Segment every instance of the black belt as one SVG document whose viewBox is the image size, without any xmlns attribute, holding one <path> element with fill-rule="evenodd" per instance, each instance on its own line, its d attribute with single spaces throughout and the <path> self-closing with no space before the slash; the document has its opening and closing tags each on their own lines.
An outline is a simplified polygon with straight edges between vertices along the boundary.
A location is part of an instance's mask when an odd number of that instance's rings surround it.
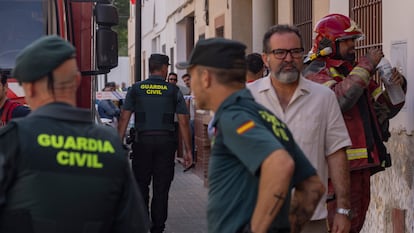
<svg viewBox="0 0 414 233">
<path fill-rule="evenodd" d="M 152 136 L 163 135 L 170 136 L 168 135 L 173 135 L 174 133 L 173 131 L 159 130 L 148 130 L 150 131 L 145 131 L 139 132 L 139 136 Z"/>
</svg>

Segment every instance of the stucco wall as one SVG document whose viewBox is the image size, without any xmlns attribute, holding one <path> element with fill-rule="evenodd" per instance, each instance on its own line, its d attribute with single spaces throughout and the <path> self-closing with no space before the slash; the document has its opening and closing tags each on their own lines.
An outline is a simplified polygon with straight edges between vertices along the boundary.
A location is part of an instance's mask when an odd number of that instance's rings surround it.
<svg viewBox="0 0 414 233">
<path fill-rule="evenodd" d="M 143 3 L 142 8 L 142 45 L 141 64 L 143 64 L 142 60 L 146 61 L 142 68 L 142 73 L 146 75 L 142 78 L 144 79 L 148 77 L 148 59 L 151 53 L 164 53 L 170 57 L 170 61 L 174 63 L 178 61 L 186 60 L 186 35 L 185 22 L 182 20 L 187 16 L 193 14 L 195 9 L 195 1 L 189 0 L 150 0 Z M 196 20 L 200 20 L 201 14 L 195 14 Z M 177 73 L 177 70 L 171 66 L 171 70 Z M 174 54 L 170 54 L 172 48 L 174 48 Z M 179 80 L 180 84 L 183 81 Z"/>
<path fill-rule="evenodd" d="M 292 14 L 293 10 L 292 9 L 293 5 L 293 1 L 291 0 L 278 0 L 277 6 L 278 4 L 277 23 L 280 24 L 290 24 L 293 22 L 293 18 Z"/>
<path fill-rule="evenodd" d="M 405 132 L 398 133 L 394 130 L 390 139 L 386 145 L 392 156 L 392 167 L 371 177 L 371 201 L 364 226 L 361 233 L 393 233 L 393 223 L 392 213 L 393 209 L 400 209 L 405 211 L 405 219 L 404 223 L 406 233 L 414 233 L 414 192 L 413 188 L 414 170 L 414 143 L 414 136 L 406 136 Z M 394 224 L 400 224 L 397 220 Z"/>
<path fill-rule="evenodd" d="M 312 7 L 313 9 L 312 22 L 314 26 L 320 19 L 328 14 L 330 5 L 329 0 L 314 0 L 313 2 L 313 6 Z"/>
<path fill-rule="evenodd" d="M 408 90 L 406 98 L 406 105 L 400 114 L 391 122 L 391 126 L 396 129 L 404 129 L 411 134 L 414 129 L 414 84 L 413 80 L 414 72 L 414 48 L 413 44 L 414 42 L 414 32 L 409 28 L 412 28 L 412 22 L 414 22 L 414 14 L 411 12 L 414 7 L 414 1 L 410 0 L 398 0 L 396 1 L 382 1 L 383 7 L 383 49 L 386 57 L 391 58 L 392 48 L 391 46 L 394 41 L 405 41 L 407 45 L 406 50 L 407 61 L 406 62 L 407 66 L 403 69 L 408 80 Z M 391 61 L 392 63 L 396 61 Z"/>
<path fill-rule="evenodd" d="M 337 13 L 345 15 L 349 15 L 349 1 L 339 0 L 330 0 L 329 8 L 329 12 L 332 13 Z"/>
</svg>

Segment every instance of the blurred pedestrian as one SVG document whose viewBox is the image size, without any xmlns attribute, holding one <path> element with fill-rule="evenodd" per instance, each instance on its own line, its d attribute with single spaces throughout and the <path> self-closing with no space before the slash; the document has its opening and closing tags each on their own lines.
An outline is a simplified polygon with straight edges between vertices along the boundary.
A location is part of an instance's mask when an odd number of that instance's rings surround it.
<svg viewBox="0 0 414 233">
<path fill-rule="evenodd" d="M 117 128 L 117 124 L 119 120 L 120 112 L 120 108 L 113 103 L 112 99 L 102 99 L 97 101 L 98 109 L 98 113 L 101 119 L 102 120 L 114 127 Z M 115 92 L 115 86 L 110 83 L 107 83 L 102 91 L 113 92 Z"/>
<path fill-rule="evenodd" d="M 183 76 L 181 77 L 186 87 L 190 89 L 190 93 L 191 91 L 191 85 L 190 87 L 191 79 L 191 75 L 187 73 L 183 74 L 185 75 L 181 75 Z"/>
<path fill-rule="evenodd" d="M 186 99 L 190 94 L 190 89 L 185 86 L 176 84 L 178 83 L 178 76 L 175 72 L 170 72 L 167 78 L 167 82 L 168 82 L 178 87 L 180 91 L 183 95 L 186 105 L 188 112 L 189 108 L 188 103 Z M 179 162 L 180 160 L 182 149 L 182 139 L 179 125 L 178 118 L 177 114 L 174 115 L 175 135 L 177 139 L 177 158 Z M 193 154 L 193 163 L 194 161 L 194 145 L 192 142 Z M 191 125 L 190 123 L 190 130 L 192 130 Z M 191 118 L 191 114 L 189 111 L 190 116 Z"/>
<path fill-rule="evenodd" d="M 0 82 L 0 118 L 1 116 L 0 123 L 0 127 L 4 126 L 5 125 L 13 118 L 23 117 L 29 114 L 30 112 L 30 108 L 18 102 L 11 100 L 7 98 L 8 85 L 7 80 L 7 76 L 2 74 L 1 73 Z"/>
<path fill-rule="evenodd" d="M 193 162 L 194 166 L 193 167 L 195 166 L 196 158 L 196 149 L 195 140 L 194 123 L 195 113 L 196 111 L 194 103 L 194 99 L 191 92 L 191 85 L 190 87 L 191 81 L 191 75 L 187 73 L 186 73 L 181 77 L 186 86 L 189 90 L 189 94 L 184 96 L 189 113 L 190 117 L 190 123 L 191 137 L 193 152 Z"/>
<path fill-rule="evenodd" d="M 190 93 L 190 89 L 188 87 L 181 85 L 178 84 L 178 75 L 176 73 L 172 72 L 171 72 L 168 74 L 167 81 L 168 82 L 172 84 L 177 86 L 183 95 L 189 95 Z"/>
<path fill-rule="evenodd" d="M 257 53 L 252 53 L 246 56 L 247 69 L 246 78 L 247 83 L 253 82 L 263 77 L 266 67 L 262 59 L 262 58 L 261 54 Z"/>
</svg>

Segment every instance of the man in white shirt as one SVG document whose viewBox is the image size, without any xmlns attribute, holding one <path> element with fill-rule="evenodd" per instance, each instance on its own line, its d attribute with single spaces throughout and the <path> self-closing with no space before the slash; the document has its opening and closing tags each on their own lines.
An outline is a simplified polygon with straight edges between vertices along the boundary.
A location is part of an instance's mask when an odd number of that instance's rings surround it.
<svg viewBox="0 0 414 233">
<path fill-rule="evenodd" d="M 327 187 L 329 177 L 333 183 L 338 203 L 337 212 L 331 232 L 336 233 L 343 232 L 348 233 L 350 228 L 350 195 L 349 166 L 345 150 L 351 143 L 335 94 L 328 88 L 313 82 L 302 77 L 301 73 L 303 65 L 303 40 L 297 28 L 287 25 L 275 25 L 265 34 L 263 42 L 263 53 L 262 57 L 270 72 L 268 76 L 246 85 L 251 91 L 256 101 L 266 107 L 287 124 L 292 133 L 295 140 L 316 169 L 323 182 Z M 326 222 L 327 212 L 325 204 L 326 196 L 322 198 L 310 222 L 302 229 L 301 233 L 312 233 L 327 232 L 327 226 Z M 291 209 L 295 207 L 295 200 L 292 200 Z"/>
</svg>

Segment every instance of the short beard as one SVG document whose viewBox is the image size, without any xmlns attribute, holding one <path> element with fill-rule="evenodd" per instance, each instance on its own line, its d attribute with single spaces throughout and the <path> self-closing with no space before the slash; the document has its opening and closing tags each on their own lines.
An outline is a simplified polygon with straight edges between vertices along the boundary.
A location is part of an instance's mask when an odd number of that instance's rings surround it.
<svg viewBox="0 0 414 233">
<path fill-rule="evenodd" d="M 279 81 L 284 84 L 290 84 L 296 82 L 299 78 L 300 73 L 299 72 L 298 70 L 292 70 L 294 71 L 282 72 L 278 72 L 275 76 L 275 78 Z"/>
</svg>

